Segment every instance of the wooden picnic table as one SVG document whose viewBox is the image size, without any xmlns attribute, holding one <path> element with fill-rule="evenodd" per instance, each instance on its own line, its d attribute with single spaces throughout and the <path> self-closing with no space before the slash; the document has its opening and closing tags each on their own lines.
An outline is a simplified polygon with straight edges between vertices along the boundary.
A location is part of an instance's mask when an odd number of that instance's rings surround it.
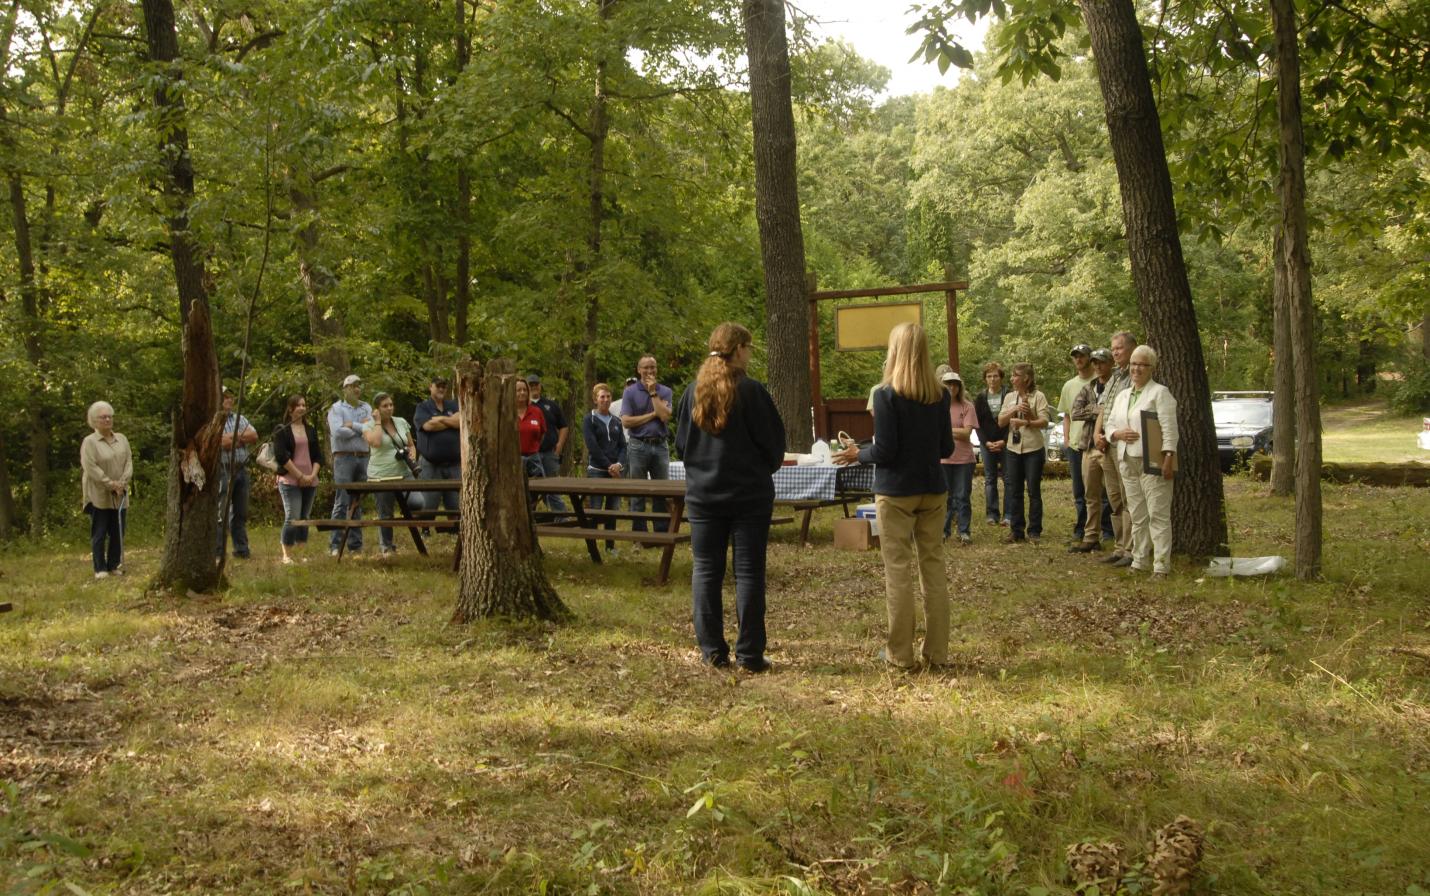
<svg viewBox="0 0 1430 896">
<path fill-rule="evenodd" d="M 348 491 L 352 497 L 348 504 L 347 518 L 340 519 L 298 520 L 293 525 L 311 526 L 321 531 L 340 529 L 382 527 L 408 529 L 418 553 L 426 556 L 428 552 L 419 529 L 431 527 L 447 529 L 456 525 L 456 520 L 436 520 L 432 514 L 413 511 L 408 501 L 408 495 L 413 492 L 461 490 L 460 479 L 439 479 L 427 480 L 403 479 L 341 483 L 334 483 L 334 488 Z M 389 519 L 353 519 L 354 515 L 359 508 L 363 495 L 393 492 L 401 517 Z M 340 542 L 338 558 L 340 563 L 346 549 L 346 537 Z"/>
<path fill-rule="evenodd" d="M 531 495 L 563 495 L 569 499 L 572 509 L 565 518 L 535 524 L 537 536 L 576 538 L 585 540 L 591 560 L 602 563 L 599 541 L 612 540 L 632 541 L 663 546 L 657 582 L 662 585 L 667 582 L 676 544 L 689 541 L 691 533 L 679 531 L 684 518 L 686 488 L 683 480 L 620 479 L 596 477 L 566 477 L 531 478 L 526 485 Z M 585 507 L 588 498 L 611 497 L 627 498 L 665 499 L 668 509 L 666 514 L 596 510 Z M 600 523 L 607 519 L 644 519 L 653 523 L 666 521 L 667 531 L 640 532 L 600 528 Z"/>
</svg>

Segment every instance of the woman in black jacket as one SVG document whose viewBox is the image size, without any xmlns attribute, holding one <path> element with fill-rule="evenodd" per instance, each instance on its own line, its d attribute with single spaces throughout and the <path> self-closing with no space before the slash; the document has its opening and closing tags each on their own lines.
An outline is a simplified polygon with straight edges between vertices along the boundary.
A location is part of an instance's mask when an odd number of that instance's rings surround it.
<svg viewBox="0 0 1430 896">
<path fill-rule="evenodd" d="M 723 634 L 722 592 L 728 547 L 733 543 L 738 627 L 735 655 L 739 668 L 756 674 L 771 668 L 765 656 L 766 553 L 774 499 L 773 475 L 784 460 L 785 432 L 774 403 L 762 384 L 745 375 L 752 349 L 752 335 L 742 325 L 726 322 L 716 327 L 709 339 L 709 352 L 693 384 L 682 397 L 677 413 L 677 445 L 684 461 L 693 559 L 692 596 L 694 628 L 704 662 L 716 667 L 729 666 L 729 645 Z"/>
<path fill-rule="evenodd" d="M 597 383 L 592 390 L 594 409 L 585 416 L 582 427 L 588 458 L 586 476 L 594 478 L 619 478 L 623 476 L 627 459 L 627 442 L 620 418 L 610 413 L 612 390 L 607 383 Z M 590 507 L 595 510 L 615 510 L 619 508 L 619 498 L 613 494 L 603 497 L 595 496 Z M 606 541 L 607 553 L 616 554 L 614 541 Z M 615 530 L 615 518 L 607 518 L 605 528 Z"/>
<path fill-rule="evenodd" d="M 954 452 L 954 442 L 950 420 L 950 395 L 937 380 L 930 358 L 925 330 L 917 324 L 903 323 L 891 330 L 883 380 L 873 395 L 875 440 L 868 447 L 849 446 L 832 456 L 837 464 L 875 463 L 875 502 L 885 574 L 889 631 L 879 659 L 899 669 L 916 669 L 920 659 L 930 667 L 944 666 L 948 661 L 949 599 L 942 540 L 946 488 L 940 461 Z M 914 655 L 915 593 L 922 594 L 926 636 L 919 657 Z"/>
<path fill-rule="evenodd" d="M 293 521 L 308 518 L 312 508 L 319 474 L 324 462 L 320 435 L 305 424 L 306 402 L 302 396 L 292 395 L 285 404 L 284 421 L 272 434 L 274 457 L 279 469 L 277 482 L 284 509 L 284 522 L 280 537 L 283 564 L 293 564 L 299 556 L 299 547 L 307 543 L 308 527 L 293 525 Z"/>
<path fill-rule="evenodd" d="M 1009 427 L 999 424 L 998 419 L 1004 401 L 1010 390 L 1004 383 L 1004 372 L 999 362 L 991 361 L 984 365 L 982 374 L 987 388 L 978 393 L 974 401 L 978 422 L 979 451 L 985 478 L 985 508 L 987 523 L 995 525 L 1007 525 L 1009 517 L 1005 487 L 1004 508 L 1000 510 L 998 482 L 1006 477 L 1005 450 Z"/>
</svg>

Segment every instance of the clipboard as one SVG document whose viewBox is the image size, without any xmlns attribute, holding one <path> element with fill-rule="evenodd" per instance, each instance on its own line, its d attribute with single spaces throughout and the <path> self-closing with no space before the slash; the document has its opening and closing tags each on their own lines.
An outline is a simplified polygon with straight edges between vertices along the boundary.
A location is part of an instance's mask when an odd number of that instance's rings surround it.
<svg viewBox="0 0 1430 896">
<path fill-rule="evenodd" d="M 1155 410 L 1144 410 L 1140 411 L 1141 427 L 1141 439 L 1143 446 L 1143 473 L 1148 475 L 1162 476 L 1161 462 L 1163 450 L 1162 428 Z M 1172 458 L 1172 468 L 1174 472 L 1179 468 L 1175 452 Z"/>
</svg>

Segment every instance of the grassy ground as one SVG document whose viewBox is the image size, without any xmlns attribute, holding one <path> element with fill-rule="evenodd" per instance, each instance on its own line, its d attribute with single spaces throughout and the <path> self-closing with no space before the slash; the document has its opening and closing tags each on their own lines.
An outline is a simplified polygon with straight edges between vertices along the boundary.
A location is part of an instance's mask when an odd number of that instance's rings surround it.
<svg viewBox="0 0 1430 896">
<path fill-rule="evenodd" d="M 1409 462 L 1430 463 L 1430 453 L 1418 448 L 1416 438 L 1421 429 L 1421 418 L 1392 415 L 1384 400 L 1329 406 L 1323 410 L 1323 454 L 1325 461 L 1343 463 L 1405 463 Z"/>
<path fill-rule="evenodd" d="M 892 675 L 873 660 L 885 622 L 879 556 L 834 551 L 827 515 L 804 549 L 787 526 L 771 549 L 770 676 L 721 675 L 697 664 L 688 617 L 688 552 L 677 559 L 674 586 L 648 587 L 655 560 L 636 551 L 596 568 L 578 544 L 555 545 L 547 569 L 578 619 L 567 626 L 447 625 L 455 590 L 444 557 L 277 566 L 273 531 L 254 533 L 261 557 L 233 569 L 233 589 L 221 599 L 153 599 L 138 590 L 156 558 L 152 544 L 134 547 L 128 579 L 92 584 L 82 549 L 4 555 L 3 583 L 17 608 L 0 622 L 0 892 L 156 893 L 1065 893 L 1064 849 L 1079 840 L 1114 841 L 1138 859 L 1157 828 L 1184 813 L 1207 828 L 1206 853 L 1192 893 L 1424 894 L 1430 883 L 1430 672 L 1429 651 L 1430 493 L 1326 486 L 1327 576 L 1323 583 L 1207 579 L 1186 564 L 1159 587 L 1065 552 L 1058 538 L 1012 549 L 995 544 L 1001 530 L 979 525 L 974 546 L 946 552 L 955 587 L 954 672 Z M 1227 485 L 1237 554 L 1290 553 L 1290 504 L 1263 497 L 1260 485 L 1238 477 Z M 1049 533 L 1071 525 L 1066 482 L 1048 483 Z M 1126 892 L 1148 892 L 1135 873 Z"/>
</svg>

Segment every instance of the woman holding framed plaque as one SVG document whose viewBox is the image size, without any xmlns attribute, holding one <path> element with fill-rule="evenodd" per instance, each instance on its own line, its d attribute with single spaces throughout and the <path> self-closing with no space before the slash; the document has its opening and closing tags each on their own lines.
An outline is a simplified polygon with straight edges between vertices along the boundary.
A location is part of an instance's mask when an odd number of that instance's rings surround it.
<svg viewBox="0 0 1430 896">
<path fill-rule="evenodd" d="M 1171 509 L 1178 443 L 1177 402 L 1168 389 L 1153 379 L 1158 360 L 1156 352 L 1150 346 L 1140 345 L 1132 353 L 1129 368 L 1131 386 L 1116 395 L 1104 425 L 1116 457 L 1133 529 L 1131 569 L 1139 571 L 1151 570 L 1154 578 L 1163 578 L 1169 573 L 1172 542 Z"/>
</svg>

